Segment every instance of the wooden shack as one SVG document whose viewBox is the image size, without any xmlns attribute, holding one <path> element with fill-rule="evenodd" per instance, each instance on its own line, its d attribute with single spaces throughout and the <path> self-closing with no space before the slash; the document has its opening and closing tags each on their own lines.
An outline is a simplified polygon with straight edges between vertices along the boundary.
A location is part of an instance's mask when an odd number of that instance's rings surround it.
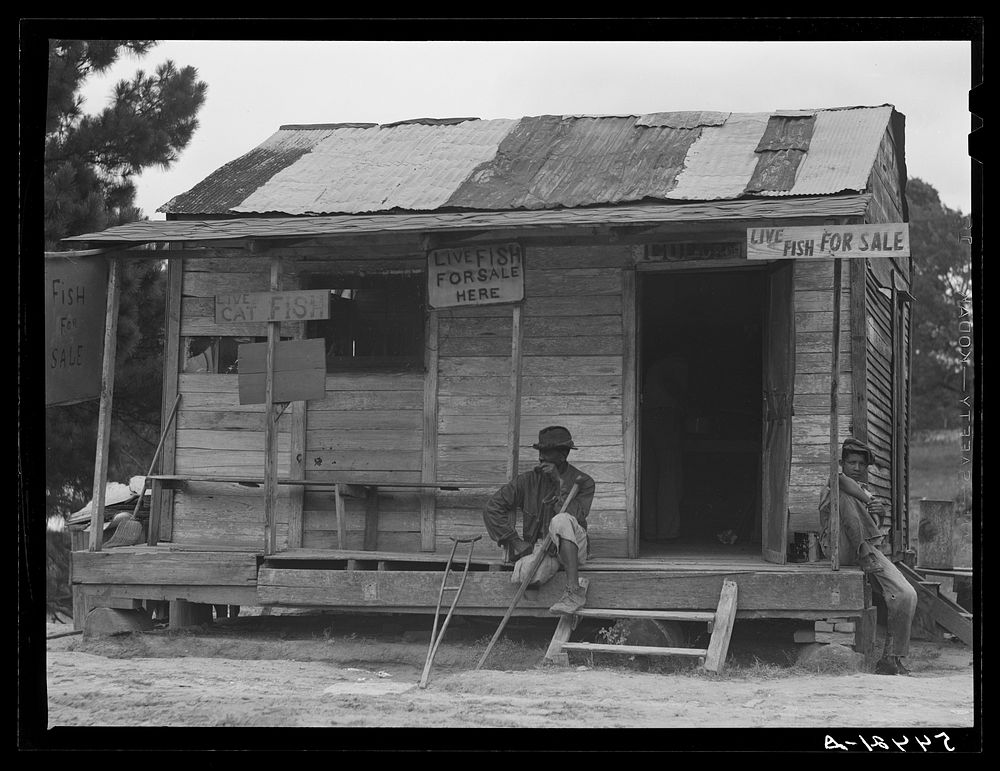
<svg viewBox="0 0 1000 771">
<path fill-rule="evenodd" d="M 839 313 L 834 313 L 834 260 L 809 254 L 800 259 L 748 259 L 748 232 L 906 222 L 904 118 L 889 105 L 764 113 L 668 112 L 636 116 L 540 116 L 516 120 L 424 119 L 393 124 L 289 125 L 163 206 L 167 220 L 139 222 L 66 239 L 80 249 L 105 250 L 104 258 L 165 259 L 169 286 L 163 390 L 164 417 L 181 396 L 155 479 L 148 545 L 74 552 L 72 582 L 90 604 L 162 600 L 184 603 L 306 606 L 393 612 L 432 612 L 453 538 L 482 534 L 485 498 L 514 473 L 537 462 L 531 445 L 545 425 L 567 426 L 579 446 L 569 460 L 597 480 L 591 522 L 590 603 L 601 607 L 715 609 L 724 578 L 739 583 L 738 617 L 860 617 L 870 604 L 859 569 L 786 558 L 795 533 L 816 533 L 820 492 L 830 475 L 832 324 L 839 315 L 838 437 L 862 437 L 875 451 L 870 482 L 892 509 L 892 551 L 898 559 L 906 550 L 911 260 L 887 250 L 843 262 Z M 646 505 L 660 473 L 649 460 L 656 435 L 644 410 L 649 369 L 664 357 L 683 362 L 687 391 L 674 437 L 680 463 L 679 531 L 659 539 L 656 508 Z M 322 340 L 320 393 L 266 405 L 240 398 L 250 376 L 241 346 L 269 341 Z M 480 540 L 459 612 L 501 615 L 516 591 L 494 544 Z M 279 361 L 270 388 L 315 379 L 315 365 Z M 516 612 L 543 616 L 562 586 L 525 598 Z M 319 317 L 293 302 L 319 290 L 330 302 Z M 279 298 L 269 315 L 258 305 L 264 292 Z"/>
</svg>

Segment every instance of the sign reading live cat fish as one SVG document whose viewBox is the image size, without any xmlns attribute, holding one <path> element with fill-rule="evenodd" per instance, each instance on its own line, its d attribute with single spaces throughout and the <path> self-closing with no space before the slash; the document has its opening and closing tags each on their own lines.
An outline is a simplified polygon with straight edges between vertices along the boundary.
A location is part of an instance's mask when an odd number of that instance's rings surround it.
<svg viewBox="0 0 1000 771">
<path fill-rule="evenodd" d="M 910 245 L 908 223 L 880 223 L 864 225 L 810 226 L 747 228 L 747 258 L 763 260 L 809 258 L 827 259 L 831 258 L 910 257 Z"/>
<path fill-rule="evenodd" d="M 329 306 L 330 290 L 325 289 L 317 290 L 299 290 L 276 292 L 242 293 L 217 295 L 215 299 L 215 313 L 216 323 L 240 322 L 302 321 L 329 318 Z"/>
<path fill-rule="evenodd" d="M 519 302 L 524 296 L 523 252 L 518 243 L 474 245 L 435 249 L 428 252 L 428 299 L 432 308 Z"/>
</svg>

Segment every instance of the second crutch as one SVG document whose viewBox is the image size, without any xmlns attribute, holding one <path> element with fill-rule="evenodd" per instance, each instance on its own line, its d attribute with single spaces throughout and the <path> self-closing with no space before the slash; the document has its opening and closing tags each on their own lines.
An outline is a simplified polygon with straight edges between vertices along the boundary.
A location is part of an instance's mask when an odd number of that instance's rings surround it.
<svg viewBox="0 0 1000 771">
<path fill-rule="evenodd" d="M 470 568 L 475 543 L 483 536 L 476 536 L 472 538 L 459 538 L 449 537 L 454 542 L 445 570 L 436 606 L 432 632 L 427 656 L 419 684 L 420 689 L 426 687 L 434 658 L 463 590 Z M 456 586 L 447 586 L 456 551 L 460 543 L 469 543 L 469 549 L 460 583 Z M 438 633 L 438 621 L 445 591 L 454 591 L 454 596 L 447 614 Z"/>
</svg>

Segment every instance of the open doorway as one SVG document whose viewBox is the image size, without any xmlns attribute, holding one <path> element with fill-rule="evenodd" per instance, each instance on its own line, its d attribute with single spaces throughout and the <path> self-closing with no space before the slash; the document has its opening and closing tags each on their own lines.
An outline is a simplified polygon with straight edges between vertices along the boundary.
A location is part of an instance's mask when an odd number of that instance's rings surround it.
<svg viewBox="0 0 1000 771">
<path fill-rule="evenodd" d="M 761 474 L 762 386 L 765 343 L 764 328 L 768 285 L 764 270 L 744 269 L 676 270 L 640 275 L 640 353 L 638 378 L 640 390 L 640 471 L 639 514 L 640 556 L 686 552 L 761 553 Z"/>
</svg>

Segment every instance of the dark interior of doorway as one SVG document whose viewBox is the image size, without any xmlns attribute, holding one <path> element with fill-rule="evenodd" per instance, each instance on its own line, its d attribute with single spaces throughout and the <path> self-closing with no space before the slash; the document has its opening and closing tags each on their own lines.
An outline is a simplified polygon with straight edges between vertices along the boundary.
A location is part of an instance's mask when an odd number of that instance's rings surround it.
<svg viewBox="0 0 1000 771">
<path fill-rule="evenodd" d="M 760 553 L 760 502 L 763 336 L 766 283 L 760 269 L 678 271 L 642 275 L 640 287 L 641 340 L 640 363 L 640 556 L 702 552 Z"/>
</svg>

